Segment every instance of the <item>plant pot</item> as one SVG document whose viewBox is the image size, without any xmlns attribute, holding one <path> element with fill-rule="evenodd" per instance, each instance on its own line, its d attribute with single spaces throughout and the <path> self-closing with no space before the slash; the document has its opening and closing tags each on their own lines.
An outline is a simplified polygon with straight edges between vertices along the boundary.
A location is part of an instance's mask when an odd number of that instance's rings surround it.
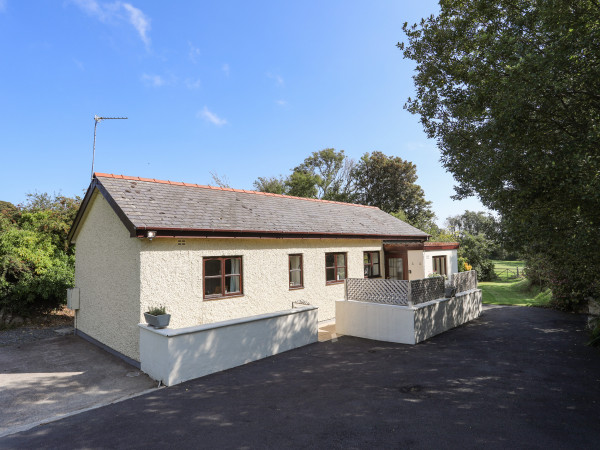
<svg viewBox="0 0 600 450">
<path fill-rule="evenodd" d="M 148 324 L 156 328 L 166 328 L 169 324 L 171 315 L 167 314 L 155 316 L 148 313 L 144 313 L 144 316 L 147 323 Z"/>
</svg>

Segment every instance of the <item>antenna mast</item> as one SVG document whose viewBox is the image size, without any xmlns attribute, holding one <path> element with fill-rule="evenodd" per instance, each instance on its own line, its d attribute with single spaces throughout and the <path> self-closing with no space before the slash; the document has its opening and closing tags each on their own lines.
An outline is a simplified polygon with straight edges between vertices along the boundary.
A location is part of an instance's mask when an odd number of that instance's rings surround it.
<svg viewBox="0 0 600 450">
<path fill-rule="evenodd" d="M 103 120 L 120 120 L 129 119 L 126 117 L 100 117 L 96 115 L 94 117 L 95 123 L 94 130 L 93 151 L 92 168 L 91 173 L 91 177 L 93 180 L 94 168 L 95 154 L 96 132 L 97 127 L 98 123 L 102 121 Z"/>
</svg>

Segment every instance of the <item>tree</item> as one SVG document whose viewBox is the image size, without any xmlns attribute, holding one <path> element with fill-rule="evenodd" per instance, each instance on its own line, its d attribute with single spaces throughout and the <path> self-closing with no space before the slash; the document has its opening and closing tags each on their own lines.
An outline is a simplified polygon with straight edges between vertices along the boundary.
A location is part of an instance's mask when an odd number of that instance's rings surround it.
<svg viewBox="0 0 600 450">
<path fill-rule="evenodd" d="M 600 50 L 600 6 L 596 0 L 564 1 L 447 0 L 440 3 L 441 13 L 412 26 L 403 25 L 409 43 L 398 45 L 406 57 L 418 63 L 415 76 L 416 98 L 408 100 L 407 107 L 410 112 L 420 115 L 426 134 L 438 141 L 442 163 L 456 178 L 456 198 L 478 195 L 483 204 L 501 214 L 504 228 L 532 254 L 542 255 L 551 281 L 553 290 L 569 292 L 562 300 L 574 305 L 590 295 L 600 297 L 600 291 L 594 281 L 600 271 L 600 263 L 595 256 L 595 238 L 600 228 Z"/>
<path fill-rule="evenodd" d="M 28 193 L 26 202 L 18 207 L 18 211 L 14 216 L 16 222 L 21 229 L 36 231 L 50 236 L 53 244 L 58 249 L 70 255 L 74 253 L 74 247 L 70 247 L 67 238 L 68 233 L 79 208 L 81 202 L 81 198 L 77 196 L 74 198 L 58 195 L 52 196 L 46 193 Z"/>
<path fill-rule="evenodd" d="M 294 170 L 290 176 L 285 180 L 286 195 L 310 198 L 318 198 L 318 186 L 319 178 L 318 176 L 308 172 L 298 170 Z"/>
<path fill-rule="evenodd" d="M 281 177 L 260 177 L 253 183 L 254 187 L 257 191 L 269 193 L 280 194 L 285 194 L 286 192 L 285 180 Z"/>
<path fill-rule="evenodd" d="M 61 195 L 37 194 L 28 194 L 28 199 L 25 204 L 19 205 L 11 215 L 0 214 L 0 308 L 13 314 L 27 316 L 57 308 L 66 298 L 66 289 L 74 284 L 74 248 L 68 245 L 67 236 L 81 201 L 80 197 L 70 198 Z"/>
<path fill-rule="evenodd" d="M 495 218 L 491 214 L 487 214 L 483 212 L 474 212 L 466 210 L 463 214 L 449 217 L 446 220 L 446 226 L 453 232 L 458 234 L 467 233 L 475 235 L 480 234 L 484 234 L 489 238 L 493 237 L 497 232 L 497 223 Z"/>
<path fill-rule="evenodd" d="M 52 241 L 52 236 L 38 231 L 18 228 L 15 224 L 9 225 L 4 224 L 0 233 L 0 309 L 10 313 L 25 317 L 57 308 L 66 298 L 66 288 L 73 286 L 74 278 L 74 256 L 58 251 Z"/>
<path fill-rule="evenodd" d="M 352 184 L 352 171 L 355 164 L 353 160 L 349 158 L 344 154 L 344 150 L 338 151 L 332 148 L 327 148 L 318 152 L 314 152 L 301 164 L 294 169 L 294 173 L 300 173 L 312 175 L 318 192 L 317 197 L 321 199 L 340 201 L 349 201 L 351 196 Z"/>
<path fill-rule="evenodd" d="M 415 165 L 398 157 L 388 156 L 380 152 L 365 153 L 358 163 L 347 157 L 343 150 L 337 151 L 331 147 L 318 152 L 314 152 L 299 165 L 295 167 L 287 178 L 279 177 L 259 177 L 254 183 L 254 187 L 260 191 L 310 198 L 316 198 L 375 206 L 389 213 L 393 213 L 399 218 L 420 229 L 436 234 L 442 233 L 434 222 L 435 216 L 431 209 L 431 202 L 425 200 L 423 189 L 416 182 L 417 178 Z"/>
<path fill-rule="evenodd" d="M 215 184 L 217 187 L 226 188 L 231 188 L 228 178 L 224 175 L 220 175 L 216 172 L 210 172 L 212 180 Z"/>
<path fill-rule="evenodd" d="M 464 233 L 459 239 L 460 245 L 458 252 L 458 256 L 464 258 L 473 269 L 477 271 L 477 276 L 479 281 L 490 281 L 495 277 L 494 266 L 493 262 L 489 259 L 490 255 L 493 250 L 491 241 L 482 234 L 476 235 L 472 235 L 468 233 Z"/>
<path fill-rule="evenodd" d="M 259 177 L 254 183 L 254 187 L 261 192 L 268 192 L 300 197 L 315 198 L 338 201 L 351 202 L 352 178 L 352 170 L 354 166 L 354 161 L 346 156 L 343 150 L 337 151 L 332 148 L 327 148 L 317 152 L 314 152 L 299 165 L 292 169 L 290 174 L 287 178 L 279 177 Z"/>
<path fill-rule="evenodd" d="M 12 203 L 4 201 L 0 201 L 0 215 L 2 215 L 6 217 L 12 217 L 12 216 L 17 210 L 17 208 Z"/>
<path fill-rule="evenodd" d="M 389 213 L 403 211 L 408 221 L 412 224 L 426 224 L 432 221 L 436 215 L 430 210 L 431 202 L 425 200 L 423 189 L 417 183 L 416 166 L 410 162 L 394 156 L 387 156 L 380 152 L 373 152 L 372 154 L 366 153 L 361 159 L 353 172 L 356 188 L 356 202 L 366 205 L 375 206 Z"/>
</svg>

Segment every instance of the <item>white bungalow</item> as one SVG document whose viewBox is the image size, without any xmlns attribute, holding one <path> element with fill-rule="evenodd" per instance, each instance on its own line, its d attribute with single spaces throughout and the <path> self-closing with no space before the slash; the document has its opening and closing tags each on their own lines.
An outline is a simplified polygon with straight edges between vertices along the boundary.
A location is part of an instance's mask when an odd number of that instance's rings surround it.
<svg viewBox="0 0 600 450">
<path fill-rule="evenodd" d="M 430 244 L 427 234 L 374 207 L 135 177 L 95 173 L 69 235 L 70 242 L 76 245 L 75 290 L 78 300 L 74 322 L 77 334 L 106 348 L 139 367 L 140 356 L 138 323 L 143 322 L 143 313 L 153 306 L 164 305 L 171 315 L 171 328 L 182 328 L 286 310 L 296 302 L 318 306 L 318 321 L 335 318 L 335 301 L 344 298 L 345 278 L 380 277 L 409 280 L 422 278 L 433 272 L 449 275 L 457 271 L 456 244 Z"/>
</svg>

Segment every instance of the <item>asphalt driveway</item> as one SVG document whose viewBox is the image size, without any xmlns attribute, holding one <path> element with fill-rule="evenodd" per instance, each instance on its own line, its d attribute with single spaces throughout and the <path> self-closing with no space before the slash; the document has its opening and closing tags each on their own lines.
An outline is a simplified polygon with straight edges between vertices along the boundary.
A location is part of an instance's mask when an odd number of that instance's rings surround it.
<svg viewBox="0 0 600 450">
<path fill-rule="evenodd" d="M 498 307 L 485 310 L 481 318 L 415 346 L 392 344 L 347 337 L 315 344 L 236 368 L 74 416 L 0 439 L 1 448 L 345 448 L 597 448 L 600 441 L 600 351 L 585 346 L 584 317 L 535 308 Z"/>
<path fill-rule="evenodd" d="M 82 410 L 110 403 L 154 388 L 157 384 L 143 373 L 114 356 L 78 337 L 71 335 L 0 347 L 0 436 Z"/>
</svg>

